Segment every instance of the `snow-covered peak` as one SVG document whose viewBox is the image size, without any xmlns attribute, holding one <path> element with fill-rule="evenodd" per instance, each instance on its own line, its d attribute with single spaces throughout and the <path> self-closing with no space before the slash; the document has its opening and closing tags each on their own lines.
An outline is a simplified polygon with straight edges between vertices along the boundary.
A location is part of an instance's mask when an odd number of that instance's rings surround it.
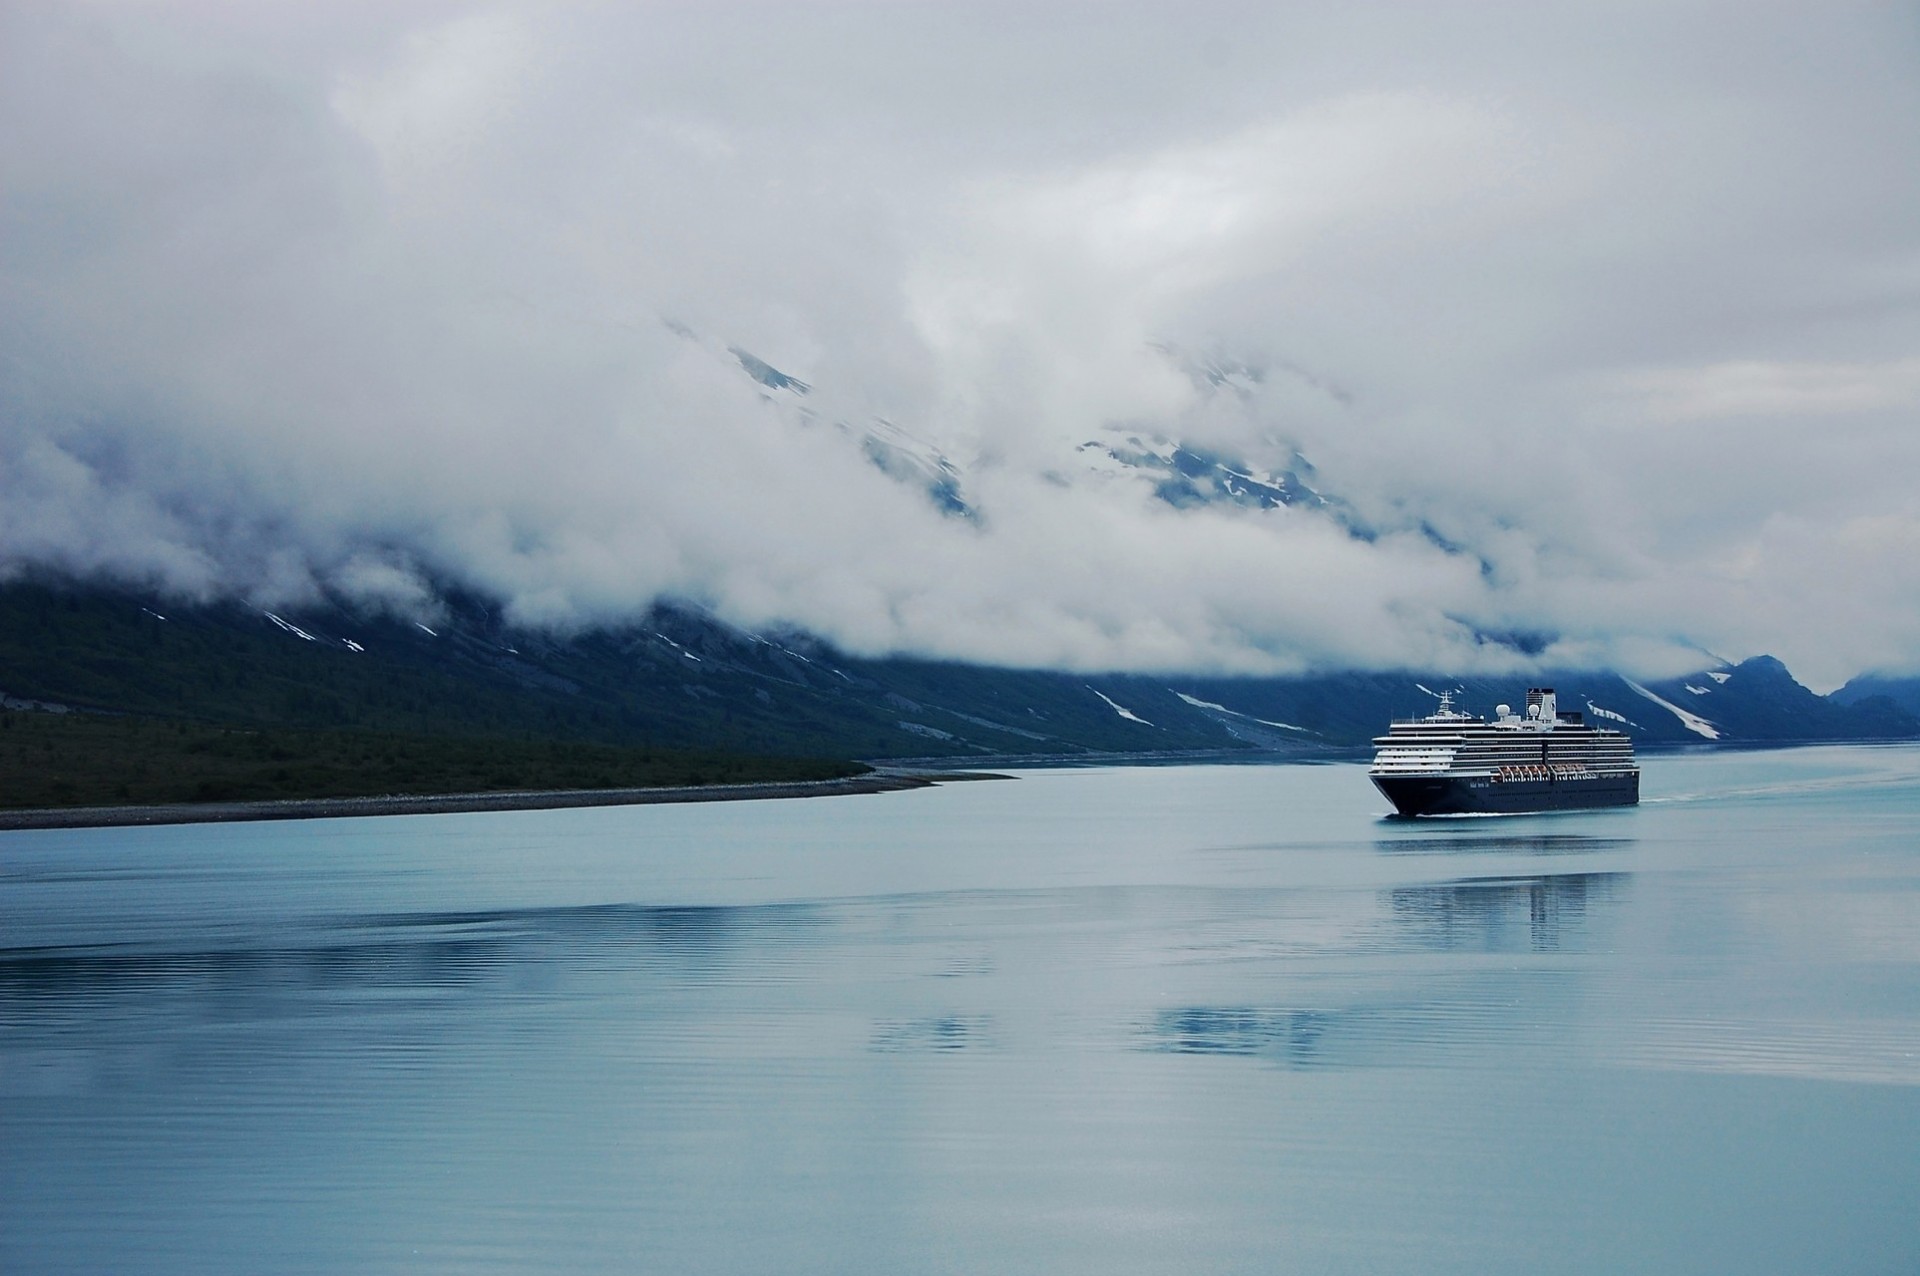
<svg viewBox="0 0 1920 1276">
<path fill-rule="evenodd" d="M 1226 391 L 1249 399 L 1266 380 L 1265 368 L 1217 353 L 1206 354 L 1190 351 L 1168 342 L 1152 343 L 1152 348 L 1185 374 L 1201 392 Z"/>
<path fill-rule="evenodd" d="M 1227 504 L 1262 509 L 1299 505 L 1321 508 L 1329 502 L 1309 483 L 1313 467 L 1296 451 L 1289 448 L 1282 468 L 1255 464 L 1238 455 L 1194 445 L 1160 435 L 1130 433 L 1106 440 L 1094 439 L 1080 445 L 1077 451 L 1085 471 L 1101 476 L 1132 475 L 1150 480 L 1155 496 L 1177 508 Z"/>
<path fill-rule="evenodd" d="M 966 518 L 976 517 L 976 512 L 963 495 L 962 470 L 939 448 L 884 418 L 876 418 L 858 434 L 862 451 L 875 466 L 897 480 L 919 486 L 942 512 Z M 851 433 L 855 428 L 843 424 L 841 428 Z"/>
<path fill-rule="evenodd" d="M 730 346 L 726 349 L 736 360 L 747 374 L 762 385 L 770 389 L 788 391 L 800 396 L 806 395 L 812 391 L 812 385 L 781 371 L 749 352 L 737 346 Z"/>
<path fill-rule="evenodd" d="M 839 432 L 855 443 L 869 462 L 895 480 L 921 489 L 940 512 L 965 518 L 977 518 L 977 512 L 963 494 L 963 475 L 959 466 L 937 446 L 885 418 L 877 417 L 860 424 L 839 420 L 834 423 Z M 813 385 L 787 373 L 739 346 L 728 346 L 727 351 L 743 371 L 762 387 L 798 398 L 812 394 Z M 818 419 L 809 408 L 801 408 L 798 420 L 804 425 Z"/>
</svg>

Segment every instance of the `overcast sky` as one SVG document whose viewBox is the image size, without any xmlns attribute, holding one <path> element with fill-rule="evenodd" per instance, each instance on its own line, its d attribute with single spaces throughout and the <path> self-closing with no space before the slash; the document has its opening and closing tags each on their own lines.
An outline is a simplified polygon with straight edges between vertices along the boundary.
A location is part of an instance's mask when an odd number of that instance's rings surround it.
<svg viewBox="0 0 1920 1276">
<path fill-rule="evenodd" d="M 330 593 L 402 609 L 429 607 L 434 581 L 483 589 L 532 625 L 614 621 L 674 596 L 747 626 L 798 625 L 848 646 L 1031 665 L 1270 672 L 1333 666 L 1485 667 L 1509 657 L 1476 633 L 1555 634 L 1550 658 L 1664 672 L 1771 651 L 1821 690 L 1865 669 L 1920 670 L 1920 13 L 1912 5 L 1445 5 L 818 3 L 504 4 L 0 3 L 0 573 L 41 566 L 286 607 Z M 1301 452 L 1344 512 L 1172 507 L 1080 445 L 1134 437 L 1193 443 L 1267 466 Z M 954 518 L 867 460 L 858 434 L 883 417 L 956 462 L 977 519 Z M 804 400 L 750 380 L 726 349 L 737 345 L 816 387 Z M 1223 388 L 1188 374 L 1205 359 L 1255 370 Z"/>
</svg>

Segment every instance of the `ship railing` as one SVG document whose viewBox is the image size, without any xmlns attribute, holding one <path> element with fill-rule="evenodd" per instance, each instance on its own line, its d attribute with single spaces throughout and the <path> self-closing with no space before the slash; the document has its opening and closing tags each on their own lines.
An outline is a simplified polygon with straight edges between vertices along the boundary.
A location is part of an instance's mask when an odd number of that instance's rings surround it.
<svg viewBox="0 0 1920 1276">
<path fill-rule="evenodd" d="M 1564 763 L 1546 764 L 1503 764 L 1494 769 L 1494 779 L 1504 782 L 1551 780 L 1555 781 L 1592 779 L 1629 774 L 1637 769 L 1633 767 L 1595 767 L 1580 763 Z"/>
</svg>

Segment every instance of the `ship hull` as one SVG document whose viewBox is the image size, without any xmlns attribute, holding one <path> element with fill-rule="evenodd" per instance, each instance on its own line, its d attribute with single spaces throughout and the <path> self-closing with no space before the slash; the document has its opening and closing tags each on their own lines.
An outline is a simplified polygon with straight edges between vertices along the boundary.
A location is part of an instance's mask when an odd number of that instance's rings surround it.
<svg viewBox="0 0 1920 1276">
<path fill-rule="evenodd" d="M 1520 814 L 1636 805 L 1639 799 L 1639 776 L 1637 772 L 1574 778 L 1501 780 L 1486 776 L 1376 775 L 1369 777 L 1402 816 L 1493 814 Z"/>
</svg>

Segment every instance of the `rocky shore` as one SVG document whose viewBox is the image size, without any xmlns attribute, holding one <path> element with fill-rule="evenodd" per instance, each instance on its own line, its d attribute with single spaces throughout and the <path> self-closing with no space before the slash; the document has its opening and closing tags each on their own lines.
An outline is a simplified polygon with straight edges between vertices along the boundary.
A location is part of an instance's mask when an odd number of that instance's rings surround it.
<svg viewBox="0 0 1920 1276">
<path fill-rule="evenodd" d="M 268 820 L 555 809 L 581 807 L 774 799 L 879 793 L 916 789 L 954 780 L 1004 778 L 977 773 L 918 774 L 880 771 L 860 776 L 825 780 L 599 790 L 557 790 L 181 804 L 0 810 L 0 830 L 103 827 Z"/>
</svg>

